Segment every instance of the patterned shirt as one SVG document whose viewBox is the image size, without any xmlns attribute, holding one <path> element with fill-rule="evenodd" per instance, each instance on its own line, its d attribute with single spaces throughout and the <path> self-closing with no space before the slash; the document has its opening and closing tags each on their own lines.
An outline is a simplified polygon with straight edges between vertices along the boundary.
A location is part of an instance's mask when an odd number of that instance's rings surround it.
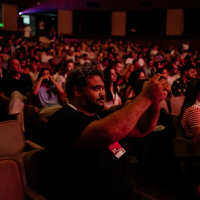
<svg viewBox="0 0 200 200">
<path fill-rule="evenodd" d="M 200 106 L 195 104 L 196 105 L 193 105 L 187 108 L 184 112 L 181 120 L 181 124 L 186 133 L 186 134 L 190 139 L 195 141 L 196 143 L 195 137 L 194 139 L 194 135 L 191 129 L 191 128 L 196 126 L 200 126 Z"/>
<path fill-rule="evenodd" d="M 183 79 L 182 78 L 178 78 L 180 79 L 175 80 L 172 85 L 172 92 L 174 96 L 181 96 L 179 94 L 183 93 L 184 97 L 185 96 L 187 88 L 187 83 L 184 83 Z"/>
</svg>

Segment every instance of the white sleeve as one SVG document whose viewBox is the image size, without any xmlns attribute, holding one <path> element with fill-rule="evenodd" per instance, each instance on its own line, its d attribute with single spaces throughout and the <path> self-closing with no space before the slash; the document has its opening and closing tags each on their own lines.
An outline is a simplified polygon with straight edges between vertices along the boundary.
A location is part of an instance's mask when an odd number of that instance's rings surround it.
<svg viewBox="0 0 200 200">
<path fill-rule="evenodd" d="M 62 81 L 60 75 L 58 75 L 55 81 L 60 85 L 62 86 Z"/>
</svg>

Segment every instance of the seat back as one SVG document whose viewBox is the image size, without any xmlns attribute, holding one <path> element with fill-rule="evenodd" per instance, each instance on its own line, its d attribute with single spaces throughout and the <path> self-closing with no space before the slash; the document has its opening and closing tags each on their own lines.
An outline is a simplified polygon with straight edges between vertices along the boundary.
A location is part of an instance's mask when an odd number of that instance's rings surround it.
<svg viewBox="0 0 200 200">
<path fill-rule="evenodd" d="M 170 99 L 171 109 L 171 113 L 177 116 L 178 115 L 180 114 L 181 108 L 183 104 L 185 97 L 186 96 L 181 96 L 177 97 L 173 97 Z"/>
<path fill-rule="evenodd" d="M 46 187 L 45 178 L 45 161 L 44 157 L 45 157 L 44 153 L 44 148 L 40 148 L 40 149 L 33 150 L 27 153 L 24 157 L 24 162 L 25 172 L 26 176 L 27 186 L 31 188 L 42 195 L 45 196 L 45 185 Z"/>
<path fill-rule="evenodd" d="M 180 122 L 179 123 L 177 116 L 174 121 L 174 125 L 176 134 L 176 137 L 180 137 L 188 139 L 188 137 L 186 135 L 185 131 L 182 126 Z"/>
<path fill-rule="evenodd" d="M 161 108 L 164 108 L 165 109 L 168 114 L 169 112 L 168 106 L 166 100 L 163 100 L 161 103 Z"/>
<path fill-rule="evenodd" d="M 24 198 L 24 193 L 22 181 L 18 163 L 14 160 L 9 158 L 3 158 L 1 159 L 0 160 L 0 199 L 3 200 L 23 200 Z"/>
<path fill-rule="evenodd" d="M 25 147 L 25 143 L 24 134 L 21 127 L 20 123 L 14 120 L 12 120 L 8 121 L 0 122 L 0 157 L 3 157 L 13 155 L 19 153 L 24 152 L 26 148 Z"/>
<path fill-rule="evenodd" d="M 34 96 L 32 92 L 33 91 L 29 91 L 26 95 L 27 99 L 27 104 L 30 105 L 35 105 Z"/>
</svg>

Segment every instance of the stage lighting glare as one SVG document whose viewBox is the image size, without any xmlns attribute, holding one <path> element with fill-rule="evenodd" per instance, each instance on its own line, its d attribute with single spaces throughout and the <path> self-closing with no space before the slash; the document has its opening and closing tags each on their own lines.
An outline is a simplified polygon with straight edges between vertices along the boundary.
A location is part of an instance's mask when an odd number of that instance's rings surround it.
<svg viewBox="0 0 200 200">
<path fill-rule="evenodd" d="M 22 15 L 22 12 L 19 12 L 19 15 Z"/>
<path fill-rule="evenodd" d="M 3 23 L 0 23 L 0 27 L 3 27 Z"/>
<path fill-rule="evenodd" d="M 37 5 L 40 5 L 40 2 L 37 2 Z"/>
</svg>

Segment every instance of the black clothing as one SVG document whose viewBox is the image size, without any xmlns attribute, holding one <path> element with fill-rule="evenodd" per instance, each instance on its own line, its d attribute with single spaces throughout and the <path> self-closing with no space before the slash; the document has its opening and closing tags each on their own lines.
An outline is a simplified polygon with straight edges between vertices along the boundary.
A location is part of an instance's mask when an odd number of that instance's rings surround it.
<svg viewBox="0 0 200 200">
<path fill-rule="evenodd" d="M 12 92 L 17 91 L 19 91 L 22 95 L 26 96 L 26 93 L 32 90 L 33 84 L 32 86 L 32 81 L 30 77 L 30 75 L 26 74 L 21 74 L 21 76 L 19 80 L 13 78 L 11 74 L 8 74 L 8 75 L 4 77 L 2 81 L 2 85 L 0 87 L 0 92 L 4 92 L 6 97 L 10 97 Z"/>
<path fill-rule="evenodd" d="M 180 93 L 183 93 L 184 95 L 185 96 L 187 88 L 187 84 L 185 83 L 184 82 L 182 78 L 178 78 L 180 79 L 175 80 L 172 85 L 172 92 L 174 96 L 179 96 Z"/>
<path fill-rule="evenodd" d="M 80 135 L 89 124 L 94 121 L 99 119 L 97 115 L 92 116 L 88 116 L 81 112 L 74 109 L 68 106 L 54 113 L 50 119 L 47 126 L 45 148 L 45 158 L 48 183 L 48 199 L 65 199 L 62 197 L 73 197 L 69 199 L 90 199 L 95 200 L 120 199 L 136 199 L 137 193 L 133 188 L 133 185 L 131 177 L 127 168 L 126 160 L 126 156 L 124 155 L 118 159 L 109 149 L 108 147 L 78 147 L 72 146 L 72 143 L 76 137 Z M 106 117 L 111 111 L 103 111 L 98 113 L 101 118 Z M 122 142 L 119 142 L 123 146 Z"/>
</svg>

